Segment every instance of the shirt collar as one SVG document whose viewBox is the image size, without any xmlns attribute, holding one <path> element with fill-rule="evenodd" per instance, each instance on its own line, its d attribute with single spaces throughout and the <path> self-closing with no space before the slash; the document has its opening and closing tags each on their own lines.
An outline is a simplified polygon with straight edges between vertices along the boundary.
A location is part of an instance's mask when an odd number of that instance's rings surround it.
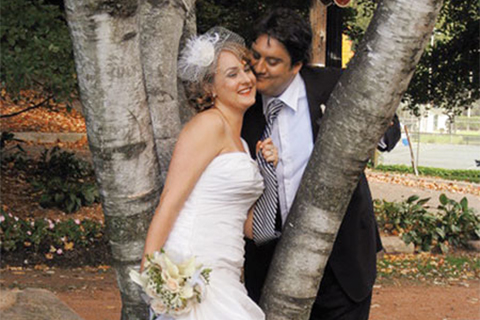
<svg viewBox="0 0 480 320">
<path fill-rule="evenodd" d="M 282 101 L 291 109 L 296 112 L 298 108 L 298 104 L 299 100 L 306 97 L 306 93 L 305 84 L 299 72 L 297 74 L 290 85 L 287 88 L 281 95 L 277 97 L 273 97 L 262 95 L 263 107 L 264 114 L 265 114 L 267 105 L 271 101 L 276 98 Z"/>
</svg>

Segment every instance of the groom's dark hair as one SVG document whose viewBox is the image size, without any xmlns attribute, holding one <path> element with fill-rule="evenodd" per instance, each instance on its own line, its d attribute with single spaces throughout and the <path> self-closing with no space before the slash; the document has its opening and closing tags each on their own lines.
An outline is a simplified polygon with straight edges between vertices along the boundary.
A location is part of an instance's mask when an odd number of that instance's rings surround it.
<svg viewBox="0 0 480 320">
<path fill-rule="evenodd" d="M 296 62 L 301 62 L 305 65 L 309 62 L 311 49 L 312 35 L 312 31 L 307 19 L 303 18 L 296 12 L 290 9 L 282 8 L 278 8 L 271 11 L 265 16 L 260 18 L 254 25 L 254 38 L 255 40 L 260 36 L 264 34 L 274 38 L 284 45 L 290 56 L 292 64 L 292 67 Z"/>
</svg>

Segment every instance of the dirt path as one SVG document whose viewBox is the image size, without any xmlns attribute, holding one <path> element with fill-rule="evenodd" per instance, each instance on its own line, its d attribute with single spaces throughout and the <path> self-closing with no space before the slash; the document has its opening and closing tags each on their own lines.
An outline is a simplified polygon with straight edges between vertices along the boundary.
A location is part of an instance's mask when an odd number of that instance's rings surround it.
<svg viewBox="0 0 480 320">
<path fill-rule="evenodd" d="M 411 282 L 385 283 L 375 285 L 370 320 L 480 320 L 480 281 L 470 281 L 455 285 L 416 284 Z M 57 269 L 37 270 L 16 268 L 18 269 L 1 269 L 0 289 L 34 287 L 47 289 L 53 292 L 64 302 L 86 320 L 115 320 L 120 319 L 121 303 L 114 272 L 111 268 L 99 268 Z"/>
</svg>

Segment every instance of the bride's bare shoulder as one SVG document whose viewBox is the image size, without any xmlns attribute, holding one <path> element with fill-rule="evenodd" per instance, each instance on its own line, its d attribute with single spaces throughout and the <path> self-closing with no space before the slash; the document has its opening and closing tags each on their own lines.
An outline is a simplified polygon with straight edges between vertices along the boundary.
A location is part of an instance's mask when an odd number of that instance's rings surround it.
<svg viewBox="0 0 480 320">
<path fill-rule="evenodd" d="M 182 134 L 186 134 L 188 135 L 193 134 L 197 136 L 201 136 L 205 135 L 209 137 L 216 136 L 225 133 L 226 125 L 224 120 L 220 113 L 214 109 L 210 109 L 201 112 L 195 115 L 185 126 L 182 131 Z"/>
</svg>

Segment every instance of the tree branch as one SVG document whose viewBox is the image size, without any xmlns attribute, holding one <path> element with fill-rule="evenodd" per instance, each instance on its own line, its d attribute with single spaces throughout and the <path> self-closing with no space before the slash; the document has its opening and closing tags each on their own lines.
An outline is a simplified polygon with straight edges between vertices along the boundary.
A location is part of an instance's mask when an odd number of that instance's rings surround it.
<svg viewBox="0 0 480 320">
<path fill-rule="evenodd" d="M 37 104 L 26 108 L 20 111 L 9 114 L 3 115 L 0 116 L 0 118 L 6 118 L 13 117 L 28 111 L 42 106 L 52 98 L 54 96 L 50 96 L 41 102 Z"/>
</svg>

